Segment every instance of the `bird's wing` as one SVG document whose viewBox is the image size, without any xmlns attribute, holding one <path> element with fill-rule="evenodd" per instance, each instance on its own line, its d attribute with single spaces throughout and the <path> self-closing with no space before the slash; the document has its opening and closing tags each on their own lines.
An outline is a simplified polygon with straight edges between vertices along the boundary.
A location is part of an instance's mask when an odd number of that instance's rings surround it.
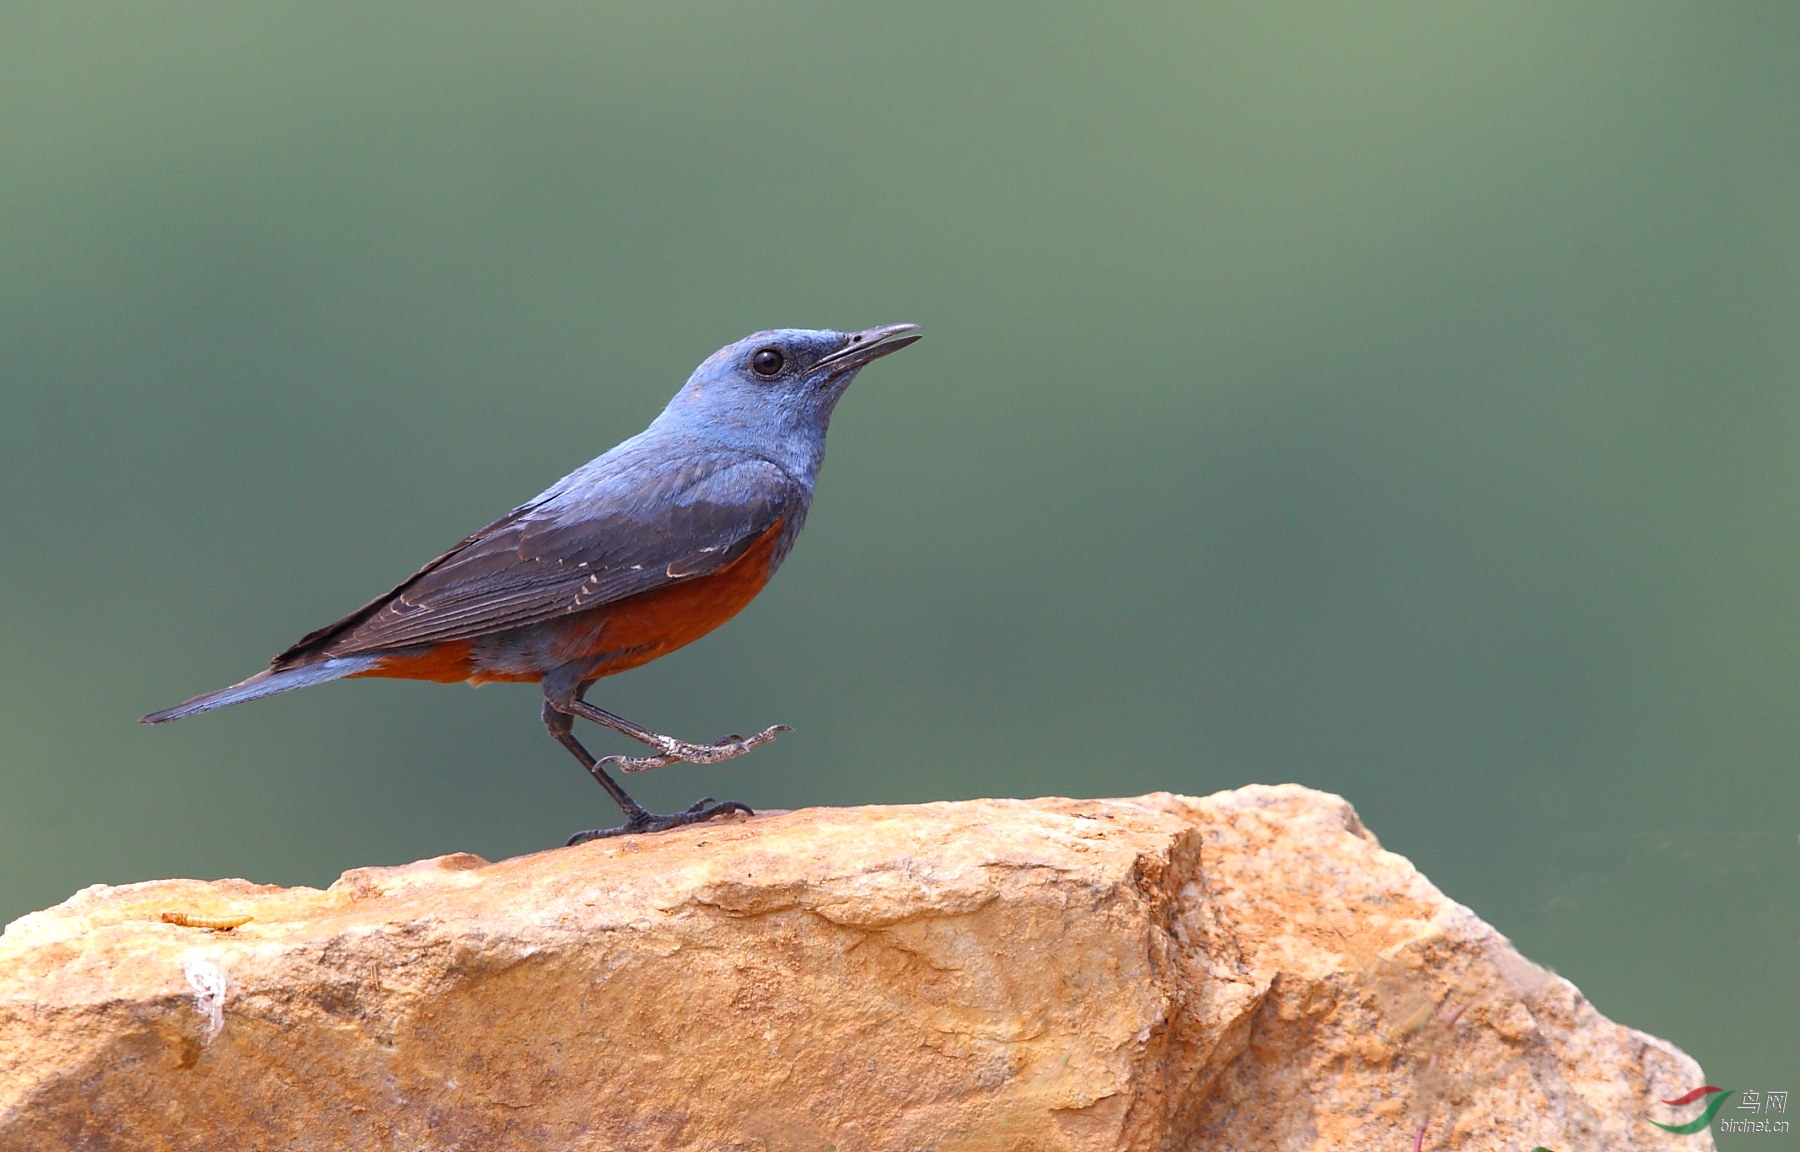
<svg viewBox="0 0 1800 1152">
<path fill-rule="evenodd" d="M 804 491 L 781 469 L 767 461 L 738 458 L 699 461 L 587 483 L 561 484 L 485 528 L 430 563 L 396 589 L 332 625 L 308 635 L 273 661 L 276 668 L 306 663 L 318 655 L 343 656 L 481 636 L 568 615 L 714 571 L 732 562 L 781 520 L 805 515 Z"/>
</svg>

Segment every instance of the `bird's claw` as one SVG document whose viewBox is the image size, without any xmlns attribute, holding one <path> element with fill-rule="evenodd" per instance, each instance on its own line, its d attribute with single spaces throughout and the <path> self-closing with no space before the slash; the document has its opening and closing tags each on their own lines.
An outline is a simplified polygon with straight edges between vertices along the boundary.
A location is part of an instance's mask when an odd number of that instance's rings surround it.
<svg viewBox="0 0 1800 1152">
<path fill-rule="evenodd" d="M 660 750 L 656 754 L 642 757 L 608 756 L 594 763 L 594 768 L 604 783 L 610 783 L 600 769 L 610 765 L 626 772 L 637 772 L 681 762 L 709 764 L 732 758 L 773 740 L 779 733 L 792 730 L 788 725 L 774 725 L 746 738 L 735 733 L 714 744 L 692 744 L 661 736 L 653 746 Z M 666 815 L 649 813 L 611 786 L 627 814 L 626 823 L 613 828 L 584 831 L 571 836 L 566 843 L 572 846 L 596 839 L 667 830 L 734 813 L 755 814 L 749 806 L 736 801 L 716 802 L 710 797 L 703 798 L 680 812 Z"/>
<path fill-rule="evenodd" d="M 600 766 L 611 765 L 626 773 L 640 772 L 681 762 L 708 764 L 720 762 L 743 754 L 756 747 L 774 740 L 779 733 L 792 730 L 791 726 L 776 724 L 748 738 L 733 734 L 714 744 L 693 744 L 668 738 L 658 746 L 661 750 L 655 755 L 640 757 L 617 755 L 605 757 L 597 761 Z"/>
<path fill-rule="evenodd" d="M 754 812 L 749 806 L 737 801 L 715 802 L 709 797 L 698 801 L 681 812 L 672 814 L 654 814 L 640 808 L 629 816 L 626 822 L 618 827 L 578 832 L 568 839 L 565 846 L 573 846 L 597 839 L 642 833 L 657 832 L 706 821 L 718 816 L 736 813 L 753 816 Z"/>
</svg>

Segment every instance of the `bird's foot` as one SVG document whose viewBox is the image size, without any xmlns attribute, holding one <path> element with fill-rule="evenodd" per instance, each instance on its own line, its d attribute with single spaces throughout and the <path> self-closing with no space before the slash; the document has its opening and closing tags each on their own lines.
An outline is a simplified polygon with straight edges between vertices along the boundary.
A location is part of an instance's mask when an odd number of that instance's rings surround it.
<svg viewBox="0 0 1800 1152">
<path fill-rule="evenodd" d="M 597 763 L 601 766 L 612 765 L 627 773 L 644 771 L 680 762 L 712 764 L 741 755 L 758 746 L 773 741 L 779 733 L 793 730 L 790 726 L 777 724 L 747 738 L 734 734 L 712 744 L 693 744 L 660 735 L 653 746 L 659 749 L 658 754 L 642 757 L 617 755 L 601 758 Z"/>
<path fill-rule="evenodd" d="M 573 846 L 596 839 L 643 833 L 664 831 L 673 828 L 707 821 L 716 816 L 739 812 L 751 817 L 755 814 L 749 806 L 737 801 L 715 802 L 712 797 L 705 797 L 678 814 L 656 814 L 640 808 L 629 814 L 625 823 L 614 828 L 579 832 L 569 838 L 565 846 Z"/>
</svg>

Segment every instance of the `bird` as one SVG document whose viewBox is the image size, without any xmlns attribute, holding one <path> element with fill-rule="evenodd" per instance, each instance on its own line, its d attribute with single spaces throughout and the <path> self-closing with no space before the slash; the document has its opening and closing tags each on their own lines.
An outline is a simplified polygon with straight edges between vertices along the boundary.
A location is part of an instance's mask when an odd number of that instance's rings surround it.
<svg viewBox="0 0 1800 1152">
<path fill-rule="evenodd" d="M 543 725 L 620 807 L 623 824 L 575 833 L 566 844 L 680 827 L 735 813 L 754 814 L 748 804 L 706 798 L 677 813 L 651 813 L 631 798 L 606 769 L 635 772 L 682 762 L 709 764 L 739 756 L 791 729 L 781 724 L 707 744 L 676 740 L 601 709 L 584 698 L 594 683 L 680 649 L 732 618 L 758 594 L 791 550 L 810 508 L 832 412 L 859 370 L 923 337 L 918 324 L 900 323 L 854 331 L 783 329 L 761 331 L 727 345 L 703 361 L 650 425 L 431 560 L 398 586 L 332 624 L 308 633 L 247 679 L 140 718 L 153 725 L 333 680 L 375 677 L 478 684 L 499 681 L 541 683 Z M 574 735 L 575 720 L 591 721 L 650 747 L 647 755 L 594 757 Z"/>
</svg>

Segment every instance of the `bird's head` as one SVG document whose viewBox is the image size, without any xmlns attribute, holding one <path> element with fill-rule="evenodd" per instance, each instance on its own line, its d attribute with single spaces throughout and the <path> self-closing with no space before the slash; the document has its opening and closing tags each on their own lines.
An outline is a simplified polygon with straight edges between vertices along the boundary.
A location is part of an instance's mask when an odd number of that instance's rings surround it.
<svg viewBox="0 0 1800 1152">
<path fill-rule="evenodd" d="M 917 341 L 922 334 L 917 324 L 894 324 L 847 333 L 828 330 L 781 329 L 759 332 L 724 347 L 701 363 L 658 420 L 657 425 L 699 438 L 733 444 L 784 463 L 790 451 L 812 457 L 814 468 L 834 406 L 857 372 L 872 361 Z"/>
</svg>

